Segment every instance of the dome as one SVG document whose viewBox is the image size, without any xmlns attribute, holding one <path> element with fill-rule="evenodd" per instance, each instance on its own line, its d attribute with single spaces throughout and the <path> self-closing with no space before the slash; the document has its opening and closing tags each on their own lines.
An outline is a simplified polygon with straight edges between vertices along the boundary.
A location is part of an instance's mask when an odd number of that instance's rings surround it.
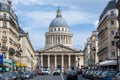
<svg viewBox="0 0 120 80">
<path fill-rule="evenodd" d="M 61 11 L 62 10 L 58 9 L 57 12 L 56 18 L 52 20 L 51 24 L 50 22 L 50 27 L 69 27 L 66 21 L 64 21 L 66 20 L 62 18 Z"/>
<path fill-rule="evenodd" d="M 62 18 L 58 17 L 59 18 L 55 18 L 54 21 L 53 19 L 50 25 L 50 27 L 68 27 L 68 25 L 66 21 Z"/>
</svg>

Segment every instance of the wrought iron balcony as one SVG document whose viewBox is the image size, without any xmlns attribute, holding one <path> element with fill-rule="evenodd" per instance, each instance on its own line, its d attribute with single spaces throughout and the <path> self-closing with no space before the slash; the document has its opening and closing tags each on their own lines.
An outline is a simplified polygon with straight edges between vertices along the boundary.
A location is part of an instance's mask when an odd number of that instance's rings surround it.
<svg viewBox="0 0 120 80">
<path fill-rule="evenodd" d="M 116 43 L 116 45 L 120 50 L 120 41 L 119 39 Z"/>
<path fill-rule="evenodd" d="M 2 41 L 7 41 L 7 37 L 6 36 L 2 36 Z"/>
<path fill-rule="evenodd" d="M 120 0 L 116 0 L 116 1 L 117 6 L 116 4 L 117 8 L 120 8 Z"/>
<path fill-rule="evenodd" d="M 10 17 L 8 16 L 0 16 L 0 20 L 7 21 L 11 20 L 10 19 Z"/>
<path fill-rule="evenodd" d="M 7 51 L 8 49 L 8 47 L 6 46 L 2 46 L 1 49 L 3 51 Z"/>
</svg>

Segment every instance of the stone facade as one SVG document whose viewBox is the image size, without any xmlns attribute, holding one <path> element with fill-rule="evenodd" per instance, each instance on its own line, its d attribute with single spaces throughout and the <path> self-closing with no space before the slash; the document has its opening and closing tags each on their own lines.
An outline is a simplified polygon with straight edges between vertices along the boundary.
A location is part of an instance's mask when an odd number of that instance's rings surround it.
<svg viewBox="0 0 120 80">
<path fill-rule="evenodd" d="M 45 35 L 46 41 L 45 48 L 43 49 L 39 49 L 38 52 L 40 65 L 39 66 L 43 68 L 46 67 L 50 69 L 52 71 L 57 68 L 58 70 L 59 68 L 61 72 L 63 72 L 71 67 L 81 68 L 82 65 L 83 67 L 83 54 L 81 50 L 73 49 L 72 46 L 72 40 L 73 34 L 69 31 L 69 27 L 66 21 L 62 18 L 61 11 L 62 10 L 58 9 L 57 12 L 56 18 L 52 21 L 49 28 L 49 33 L 48 31 Z"/>
</svg>

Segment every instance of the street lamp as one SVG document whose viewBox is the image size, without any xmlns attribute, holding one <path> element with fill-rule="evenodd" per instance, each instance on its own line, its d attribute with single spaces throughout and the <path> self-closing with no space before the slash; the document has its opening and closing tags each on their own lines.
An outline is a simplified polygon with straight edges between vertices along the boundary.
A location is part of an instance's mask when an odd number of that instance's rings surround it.
<svg viewBox="0 0 120 80">
<path fill-rule="evenodd" d="M 120 49 L 120 33 L 118 33 L 116 32 L 116 35 L 114 36 L 114 39 L 115 39 L 115 44 L 116 44 L 116 54 L 117 54 L 117 69 L 119 71 L 119 55 L 118 55 L 118 49 Z M 117 48 L 119 48 L 117 49 Z"/>
<path fill-rule="evenodd" d="M 78 58 L 78 70 L 79 68 L 80 65 L 79 64 L 80 58 Z"/>
</svg>

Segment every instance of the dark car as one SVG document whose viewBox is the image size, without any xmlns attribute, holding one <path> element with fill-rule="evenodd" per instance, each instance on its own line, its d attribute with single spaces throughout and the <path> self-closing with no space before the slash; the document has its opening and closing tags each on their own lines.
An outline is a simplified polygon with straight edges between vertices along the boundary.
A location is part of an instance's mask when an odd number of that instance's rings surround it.
<svg viewBox="0 0 120 80">
<path fill-rule="evenodd" d="M 10 72 L 7 72 L 3 73 L 3 80 L 11 80 L 11 73 Z"/>
<path fill-rule="evenodd" d="M 66 74 L 67 80 L 78 80 L 78 75 L 76 70 L 74 70 L 73 66 L 70 71 L 69 69 Z"/>
<path fill-rule="evenodd" d="M 102 74 L 102 78 L 100 79 L 105 80 L 112 80 L 113 76 L 114 77 L 116 73 L 116 71 L 104 71 Z"/>
<path fill-rule="evenodd" d="M 114 80 L 120 80 L 120 72 L 118 72 L 113 79 Z"/>
<path fill-rule="evenodd" d="M 53 71 L 53 75 L 56 76 L 60 76 L 60 74 L 61 74 L 59 69 L 57 69 Z"/>
<path fill-rule="evenodd" d="M 30 72 L 25 72 L 21 75 L 21 79 L 30 79 L 34 77 L 34 75 Z"/>
<path fill-rule="evenodd" d="M 11 79 L 14 80 L 19 80 L 20 78 L 20 77 L 17 71 L 13 71 L 12 73 L 11 71 Z"/>
<path fill-rule="evenodd" d="M 3 74 L 0 73 L 0 80 L 3 80 Z"/>
</svg>

